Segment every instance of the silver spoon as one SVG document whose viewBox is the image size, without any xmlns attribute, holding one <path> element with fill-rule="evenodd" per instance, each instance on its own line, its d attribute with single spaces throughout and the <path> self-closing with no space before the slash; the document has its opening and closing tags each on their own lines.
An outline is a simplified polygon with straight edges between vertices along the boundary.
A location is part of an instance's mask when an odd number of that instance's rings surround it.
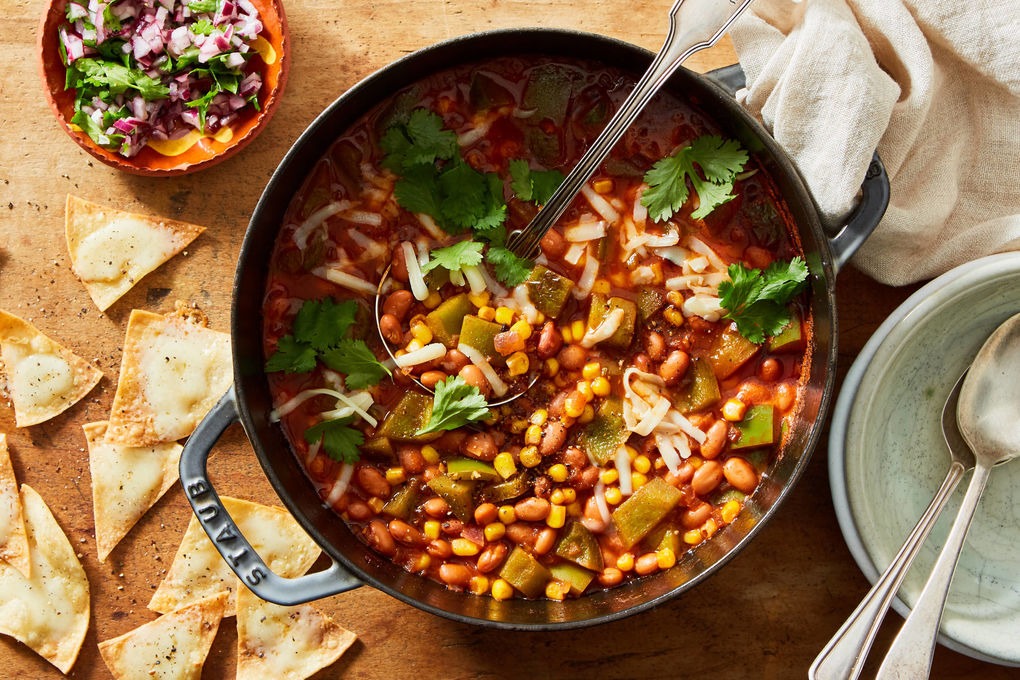
<svg viewBox="0 0 1020 680">
<path fill-rule="evenodd" d="M 1020 313 L 1008 319 L 994 331 L 979 351 L 967 375 L 961 390 L 957 412 L 957 422 L 961 433 L 976 458 L 974 473 L 955 520 L 933 570 L 910 614 L 891 646 L 876 676 L 880 679 L 913 679 L 928 677 L 939 626 L 956 565 L 979 500 L 985 488 L 991 468 L 1020 456 L 1020 321 Z"/>
<path fill-rule="evenodd" d="M 916 555 L 942 513 L 948 500 L 966 471 L 975 467 L 975 457 L 964 440 L 957 425 L 957 409 L 961 389 L 967 374 L 966 370 L 957 381 L 944 404 L 941 416 L 942 432 L 950 453 L 951 463 L 945 479 L 927 508 L 888 567 L 865 597 L 815 659 L 809 670 L 810 680 L 840 680 L 858 678 L 863 668 L 868 654 L 891 602 Z"/>
<path fill-rule="evenodd" d="M 677 0 L 670 11 L 669 32 L 662 47 L 650 66 L 617 112 L 532 221 L 524 228 L 511 234 L 507 240 L 507 247 L 519 257 L 531 259 L 538 255 L 540 240 L 567 208 L 573 199 L 653 96 L 683 62 L 692 55 L 715 44 L 749 4 L 752 0 Z"/>
</svg>

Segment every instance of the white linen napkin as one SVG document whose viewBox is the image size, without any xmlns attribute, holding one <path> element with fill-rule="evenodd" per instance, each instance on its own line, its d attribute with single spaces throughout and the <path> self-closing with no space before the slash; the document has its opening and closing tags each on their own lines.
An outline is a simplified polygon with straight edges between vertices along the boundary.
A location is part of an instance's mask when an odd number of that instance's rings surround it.
<svg viewBox="0 0 1020 680">
<path fill-rule="evenodd" d="M 745 107 L 764 122 L 801 170 L 829 226 L 838 225 L 852 207 L 873 151 L 877 148 L 891 179 L 892 200 L 883 221 L 852 261 L 864 272 L 883 283 L 898 285 L 931 278 L 955 266 L 993 252 L 1020 249 L 1020 3 L 1013 0 L 813 0 L 757 0 L 730 32 L 749 86 L 738 95 Z"/>
</svg>

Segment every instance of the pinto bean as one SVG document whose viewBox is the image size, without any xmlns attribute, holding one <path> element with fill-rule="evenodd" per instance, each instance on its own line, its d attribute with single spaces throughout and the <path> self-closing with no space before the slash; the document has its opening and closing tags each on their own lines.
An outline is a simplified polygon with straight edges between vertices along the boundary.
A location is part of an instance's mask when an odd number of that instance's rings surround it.
<svg viewBox="0 0 1020 680">
<path fill-rule="evenodd" d="M 468 384 L 477 387 L 483 396 L 487 396 L 491 390 L 491 385 L 485 377 L 481 370 L 476 366 L 469 364 L 460 369 L 458 375 Z"/>
<path fill-rule="evenodd" d="M 692 478 L 691 483 L 692 488 L 695 493 L 700 496 L 704 496 L 717 488 L 724 476 L 722 467 L 717 461 L 709 460 L 703 463 L 695 472 Z"/>
<path fill-rule="evenodd" d="M 386 299 L 382 308 L 384 314 L 391 314 L 396 317 L 399 321 L 403 321 L 411 307 L 414 301 L 414 297 L 410 291 L 405 289 L 393 291 Z"/>
<path fill-rule="evenodd" d="M 408 283 L 409 277 L 406 263 L 402 247 L 398 247 L 393 250 L 392 266 L 391 264 L 390 275 L 396 280 L 404 283 Z"/>
<path fill-rule="evenodd" d="M 647 354 L 643 353 L 639 353 L 634 356 L 632 361 L 634 365 L 634 367 L 643 372 L 649 372 L 650 368 L 650 360 Z"/>
<path fill-rule="evenodd" d="M 446 520 L 441 523 L 441 530 L 443 534 L 454 536 L 459 536 L 464 529 L 464 523 L 461 519 L 452 518 Z"/>
<path fill-rule="evenodd" d="M 472 574 L 470 569 L 464 565 L 453 563 L 445 563 L 439 567 L 439 576 L 442 581 L 448 585 L 453 586 L 466 587 L 472 578 Z"/>
<path fill-rule="evenodd" d="M 710 460 L 716 458 L 722 451 L 725 445 L 729 427 L 728 423 L 724 420 L 720 419 L 715 421 L 706 432 L 706 440 L 701 444 L 700 448 L 702 457 Z"/>
<path fill-rule="evenodd" d="M 484 461 L 492 461 L 498 453 L 498 448 L 492 435 L 487 432 L 475 432 L 468 435 L 462 443 L 460 447 L 460 452 L 469 457 Z"/>
<path fill-rule="evenodd" d="M 660 361 L 664 358 L 666 349 L 665 341 L 662 335 L 657 332 L 653 331 L 648 334 L 646 341 L 646 350 L 649 357 L 655 361 Z"/>
<path fill-rule="evenodd" d="M 547 359 L 555 355 L 561 348 L 563 344 L 563 339 L 561 334 L 552 321 L 547 321 L 544 325 L 540 334 L 537 346 L 537 352 L 540 359 Z"/>
<path fill-rule="evenodd" d="M 685 529 L 695 529 L 700 527 L 708 520 L 711 515 L 712 506 L 707 503 L 701 503 L 693 507 L 688 508 L 681 512 L 680 517 L 681 526 Z"/>
<path fill-rule="evenodd" d="M 458 374 L 464 367 L 470 364 L 470 360 L 460 351 L 456 349 L 449 349 L 440 363 L 440 367 L 450 375 Z"/>
<path fill-rule="evenodd" d="M 544 555 L 551 551 L 555 544 L 557 536 L 557 531 L 549 527 L 544 527 L 538 534 L 533 549 L 535 554 L 540 555 Z"/>
<path fill-rule="evenodd" d="M 514 507 L 516 516 L 519 520 L 531 522 L 543 521 L 548 517 L 551 507 L 551 503 L 546 499 L 535 497 L 530 497 L 516 503 Z"/>
<path fill-rule="evenodd" d="M 654 573 L 659 570 L 658 557 L 655 552 L 651 552 L 640 555 L 635 562 L 634 569 L 637 574 L 642 576 Z"/>
<path fill-rule="evenodd" d="M 506 537 L 515 544 L 533 546 L 538 534 L 539 529 L 536 525 L 520 522 L 516 522 L 507 526 L 506 531 Z"/>
<path fill-rule="evenodd" d="M 348 502 L 346 510 L 349 518 L 355 521 L 363 521 L 369 519 L 374 516 L 375 513 L 369 505 L 359 500 L 352 500 Z"/>
<path fill-rule="evenodd" d="M 444 381 L 448 377 L 445 372 L 438 370 L 429 370 L 422 373 L 419 379 L 422 384 L 427 388 L 434 389 L 437 383 Z"/>
<path fill-rule="evenodd" d="M 486 502 L 477 506 L 474 511 L 474 520 L 480 525 L 486 525 L 496 521 L 498 517 L 498 509 L 495 504 Z"/>
<path fill-rule="evenodd" d="M 782 370 L 782 366 L 780 362 L 773 357 L 768 357 L 762 361 L 758 368 L 758 374 L 761 379 L 767 382 L 774 382 L 780 377 Z"/>
<path fill-rule="evenodd" d="M 356 475 L 357 484 L 369 495 L 381 498 L 388 498 L 391 490 L 390 486 L 385 477 L 380 471 L 371 466 L 366 465 L 362 465 L 357 468 Z"/>
<path fill-rule="evenodd" d="M 387 341 L 392 344 L 401 344 L 403 337 L 403 332 L 400 322 L 396 316 L 392 314 L 384 314 L 380 318 L 379 325 L 380 330 Z"/>
<path fill-rule="evenodd" d="M 399 542 L 409 545 L 420 545 L 425 544 L 426 540 L 423 534 L 418 529 L 403 521 L 398 519 L 394 519 L 389 522 L 388 529 L 389 533 Z"/>
<path fill-rule="evenodd" d="M 580 370 L 584 365 L 587 359 L 588 352 L 582 346 L 572 344 L 563 348 L 559 353 L 559 360 L 561 367 L 567 370 Z"/>
<path fill-rule="evenodd" d="M 553 420 L 546 423 L 539 446 L 539 452 L 543 457 L 554 453 L 560 450 L 566 441 L 567 433 L 566 427 L 558 420 Z"/>
<path fill-rule="evenodd" d="M 603 520 L 593 496 L 586 501 L 583 511 L 583 523 L 588 529 L 595 533 L 600 533 L 608 527 L 607 523 Z"/>
<path fill-rule="evenodd" d="M 684 377 L 690 365 L 690 358 L 688 354 L 681 350 L 673 350 L 661 364 L 658 371 L 661 378 L 665 381 L 668 386 L 676 386 Z"/>
<path fill-rule="evenodd" d="M 452 555 L 452 545 L 447 541 L 443 539 L 433 539 L 426 547 L 426 552 L 433 557 L 440 559 L 446 559 Z"/>
<path fill-rule="evenodd" d="M 366 528 L 365 538 L 370 548 L 384 555 L 391 556 L 396 553 L 396 546 L 393 537 L 388 529 L 386 524 L 380 519 L 375 519 L 370 522 Z"/>
<path fill-rule="evenodd" d="M 758 477 L 757 472 L 751 464 L 743 458 L 739 457 L 730 457 L 723 464 L 723 472 L 726 479 L 733 487 L 746 494 L 750 494 L 758 486 Z"/>
<path fill-rule="evenodd" d="M 476 563 L 477 568 L 480 573 L 488 573 L 493 571 L 501 565 L 506 557 L 508 550 L 507 546 L 503 543 L 494 543 L 485 548 L 479 556 Z"/>
<path fill-rule="evenodd" d="M 615 567 L 607 567 L 598 574 L 597 579 L 601 585 L 608 587 L 612 587 L 620 584 L 623 580 L 623 572 Z"/>
<path fill-rule="evenodd" d="M 540 241 L 540 247 L 549 260 L 553 260 L 561 258 L 567 251 L 569 244 L 563 236 L 555 229 L 549 229 Z"/>
<path fill-rule="evenodd" d="M 435 518 L 439 518 L 445 516 L 449 512 L 450 508 L 449 504 L 443 498 L 436 496 L 438 497 L 431 498 L 424 502 L 423 507 L 424 512 L 430 516 Z"/>
</svg>

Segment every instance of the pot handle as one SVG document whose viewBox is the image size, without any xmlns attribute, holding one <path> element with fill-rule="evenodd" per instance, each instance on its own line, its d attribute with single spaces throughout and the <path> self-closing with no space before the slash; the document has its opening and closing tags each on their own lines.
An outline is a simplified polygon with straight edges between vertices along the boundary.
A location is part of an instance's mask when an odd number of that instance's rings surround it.
<svg viewBox="0 0 1020 680">
<path fill-rule="evenodd" d="M 876 150 L 862 182 L 860 198 L 856 206 L 837 233 L 829 238 L 829 246 L 832 254 L 834 272 L 838 272 L 843 267 L 879 224 L 888 206 L 890 198 L 890 182 L 882 162 Z M 713 70 L 704 74 L 732 96 L 746 85 L 746 79 L 739 63 Z"/>
<path fill-rule="evenodd" d="M 180 460 L 180 480 L 196 518 L 230 568 L 255 595 L 267 601 L 287 606 L 305 603 L 360 587 L 362 583 L 335 560 L 326 570 L 294 578 L 284 578 L 273 572 L 241 533 L 210 482 L 207 470 L 208 459 L 213 447 L 227 428 L 239 419 L 235 391 L 232 386 L 207 415 L 188 439 Z"/>
</svg>

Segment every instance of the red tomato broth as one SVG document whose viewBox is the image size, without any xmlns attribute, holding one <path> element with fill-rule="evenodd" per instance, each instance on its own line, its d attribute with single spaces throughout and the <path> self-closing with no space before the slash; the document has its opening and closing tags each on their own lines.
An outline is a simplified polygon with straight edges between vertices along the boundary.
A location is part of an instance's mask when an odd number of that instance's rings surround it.
<svg viewBox="0 0 1020 680">
<path fill-rule="evenodd" d="M 510 97 L 488 129 L 460 151 L 474 169 L 506 175 L 509 160 L 524 157 L 535 167 L 568 171 L 633 85 L 632 77 L 614 70 L 578 61 L 509 58 L 443 71 L 402 92 L 343 133 L 323 157 L 289 207 L 271 259 L 264 306 L 264 346 L 267 358 L 290 330 L 301 301 L 325 298 L 363 300 L 358 333 L 381 359 L 386 356 L 369 311 L 373 296 L 355 294 L 309 271 L 346 253 L 344 269 L 373 284 L 378 281 L 399 243 L 428 234 L 415 217 L 398 207 L 392 196 L 393 175 L 381 170 L 380 138 L 395 107 L 410 105 L 439 113 L 446 127 L 463 136 L 486 118 L 472 109 L 471 75 L 482 71 Z M 392 519 L 379 511 L 386 498 L 374 497 L 357 481 L 362 467 L 423 482 L 442 474 L 446 459 L 463 453 L 463 441 L 472 428 L 449 432 L 426 445 L 394 443 L 393 459 L 363 455 L 343 496 L 331 495 L 343 467 L 321 451 L 311 458 L 303 434 L 333 402 L 327 397 L 314 397 L 281 418 L 281 426 L 297 457 L 325 499 L 369 546 L 408 570 L 461 589 L 489 593 L 507 554 L 520 544 L 546 566 L 562 560 L 547 549 L 549 525 L 541 520 L 505 523 L 503 535 L 490 541 L 481 525 L 456 518 L 449 512 L 437 517 L 425 511 L 426 500 L 437 497 L 426 485 L 410 517 Z M 774 182 L 760 169 L 736 182 L 735 199 L 719 207 L 704 220 L 691 219 L 692 200 L 671 220 L 710 247 L 726 263 L 742 261 L 755 268 L 800 254 L 800 244 Z M 519 427 L 582 379 L 582 371 L 562 368 L 553 376 L 545 367 L 542 379 L 523 397 L 499 409 L 497 423 L 484 428 L 529 476 L 529 492 L 503 505 L 533 497 L 548 500 L 557 491 L 573 490 L 565 525 L 584 518 L 597 480 L 614 467 L 611 460 L 593 475 L 592 461 L 577 456 L 576 420 L 569 425 L 566 443 L 531 469 L 519 462 L 526 430 Z M 701 134 L 719 134 L 708 119 L 687 102 L 661 94 L 633 125 L 590 183 L 612 179 L 608 197 L 630 206 L 643 183 L 643 173 L 656 161 Z M 808 367 L 802 344 L 792 352 L 772 353 L 764 347 L 729 375 L 718 379 L 720 398 L 709 408 L 689 415 L 692 422 L 710 425 L 719 419 L 722 403 L 739 396 L 746 405 L 773 404 L 782 422 L 792 422 Z M 680 500 L 664 521 L 678 530 L 675 554 L 699 544 L 732 519 L 732 508 L 710 499 L 735 499 L 726 478 L 701 497 L 691 488 L 691 469 L 704 463 L 696 443 L 680 474 L 668 472 L 657 455 L 654 438 L 632 434 L 627 444 L 651 463 L 646 479 L 662 478 L 681 491 Z M 654 374 L 663 361 L 649 358 L 650 333 L 657 332 L 668 349 L 704 359 L 728 321 L 711 322 L 690 315 L 678 326 L 663 318 L 661 310 L 645 323 L 639 322 L 630 346 L 622 351 L 594 345 L 583 362 L 611 367 L 612 397 L 622 396 L 619 372 L 638 361 Z M 559 121 L 545 118 L 535 126 L 511 113 L 522 109 L 530 74 L 551 64 L 571 75 L 573 96 Z M 599 275 L 605 294 L 636 302 L 639 294 L 629 277 L 637 261 L 620 261 L 620 239 L 608 237 Z M 605 568 L 592 581 L 588 589 L 615 586 L 618 557 L 629 552 L 633 561 L 662 550 L 639 543 L 624 551 L 610 521 L 607 531 L 595 533 Z M 294 243 L 297 227 L 326 205 L 351 200 L 356 209 L 380 215 L 379 225 L 345 219 L 342 210 L 311 232 L 304 250 Z M 303 390 L 324 385 L 323 365 L 306 374 L 269 373 L 268 380 L 278 406 Z M 373 413 L 381 418 L 415 384 L 397 370 L 373 389 Z M 719 464 L 734 456 L 751 461 L 758 477 L 781 452 L 781 441 L 749 452 L 730 449 L 736 434 L 731 423 Z M 512 196 L 508 202 L 507 229 L 524 227 L 538 209 Z M 557 328 L 587 317 L 589 300 L 570 297 L 556 321 Z M 593 209 L 579 196 L 554 228 L 559 234 Z M 584 266 L 549 257 L 550 269 L 576 282 Z M 528 154 L 537 130 L 558 142 L 553 153 Z M 708 518 L 694 528 L 702 537 L 695 542 L 685 521 L 703 511 L 709 502 Z M 658 258 L 662 281 L 681 274 L 681 266 Z M 810 335 L 810 318 L 806 306 L 796 301 L 803 337 Z M 641 568 L 619 569 L 622 582 L 649 572 L 647 556 Z M 453 555 L 453 540 L 471 542 L 478 554 Z M 363 246 L 354 231 L 386 245 L 377 253 Z M 503 552 L 498 566 L 479 568 L 479 557 Z M 569 472 L 562 483 L 551 480 L 549 469 L 563 463 Z M 779 364 L 778 377 L 762 377 L 766 360 Z M 534 357 L 540 324 L 525 351 Z M 440 454 L 437 462 L 422 456 L 425 445 Z M 429 311 L 417 301 L 408 317 Z M 448 283 L 440 297 L 453 293 Z M 649 234 L 660 228 L 649 221 Z M 368 436 L 375 429 L 361 424 Z"/>
</svg>

